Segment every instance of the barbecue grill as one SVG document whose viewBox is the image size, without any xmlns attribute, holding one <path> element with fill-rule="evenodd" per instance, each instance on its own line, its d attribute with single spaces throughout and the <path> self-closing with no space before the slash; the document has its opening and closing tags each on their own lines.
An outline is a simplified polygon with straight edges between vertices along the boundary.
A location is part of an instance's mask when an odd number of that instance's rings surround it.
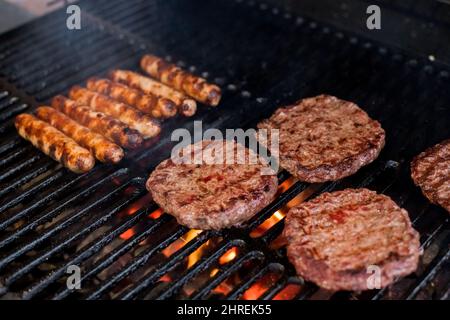
<svg viewBox="0 0 450 320">
<path fill-rule="evenodd" d="M 66 30 L 66 10 L 58 10 L 10 32 L 0 36 L 0 254 L 0 297 L 6 299 L 275 299 L 448 299 L 450 295 L 450 235 L 449 214 L 443 209 L 429 203 L 410 179 L 409 163 L 414 155 L 450 136 L 450 69 L 446 65 L 363 37 L 270 4 L 253 1 L 150 0 L 79 1 L 82 12 L 82 30 Z M 242 229 L 211 231 L 190 230 L 177 224 L 174 218 L 164 213 L 153 203 L 145 189 L 145 180 L 156 165 L 169 156 L 174 143 L 170 141 L 170 131 L 182 127 L 192 130 L 194 120 L 203 120 L 203 128 L 251 128 L 281 105 L 322 93 L 327 93 L 355 102 L 384 125 L 387 136 L 386 146 L 377 160 L 354 175 L 340 181 L 316 185 L 299 182 L 283 170 L 278 176 L 280 184 L 277 198 Z M 12 122 L 16 115 L 47 103 L 56 94 L 66 94 L 71 85 L 82 84 L 88 77 L 103 75 L 112 68 L 139 69 L 139 59 L 145 52 L 161 56 L 221 86 L 225 92 L 218 108 L 201 107 L 194 118 L 178 118 L 165 122 L 161 136 L 147 142 L 145 147 L 130 153 L 119 166 L 97 165 L 91 172 L 81 175 L 73 174 L 37 150 L 17 135 Z M 424 252 L 418 271 L 383 290 L 330 293 L 296 276 L 294 268 L 288 263 L 282 239 L 283 218 L 290 207 L 322 192 L 343 189 L 349 187 L 365 187 L 387 195 L 408 211 L 414 226 L 420 234 Z M 69 266 L 78 266 L 81 272 L 81 289 L 73 290 L 67 287 Z"/>
</svg>

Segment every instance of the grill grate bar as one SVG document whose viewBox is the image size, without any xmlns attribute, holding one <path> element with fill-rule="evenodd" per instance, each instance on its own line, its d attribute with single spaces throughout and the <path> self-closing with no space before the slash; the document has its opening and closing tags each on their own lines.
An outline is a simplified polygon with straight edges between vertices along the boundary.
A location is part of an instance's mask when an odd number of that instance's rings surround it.
<svg viewBox="0 0 450 320">
<path fill-rule="evenodd" d="M 71 187 L 84 180 L 91 178 L 95 172 L 94 170 L 84 175 L 71 176 L 60 182 L 58 189 L 50 194 L 39 199 L 28 207 L 24 208 L 18 213 L 8 219 L 5 220 L 0 223 L 0 231 L 13 223 L 27 216 L 32 211 L 55 198 Z M 28 199 L 28 198 L 44 188 L 55 183 L 59 178 L 64 177 L 65 169 L 61 168 L 51 176 L 30 188 L 19 196 L 14 196 L 11 200 L 0 207 L 0 211 L 4 211 Z M 114 177 L 123 172 L 120 170 L 108 178 Z M 78 195 L 72 195 L 72 199 L 81 197 L 79 193 Z M 90 188 L 85 189 L 83 194 L 88 194 Z"/>
<path fill-rule="evenodd" d="M 431 72 L 422 70 L 423 61 L 408 62 L 408 56 L 391 49 L 382 51 L 379 45 L 303 18 L 284 18 L 283 11 L 261 10 L 257 7 L 220 1 L 206 4 L 195 0 L 186 8 L 183 1 L 118 1 L 82 2 L 87 28 L 64 39 L 60 32 L 42 41 L 38 31 L 33 31 L 39 54 L 26 56 L 22 48 L 32 45 L 3 36 L 0 46 L 0 65 L 9 61 L 4 70 L 15 84 L 43 101 L 92 75 L 97 75 L 107 69 L 126 65 L 137 70 L 139 56 L 148 51 L 163 56 L 170 54 L 174 63 L 205 75 L 225 88 L 221 108 L 199 111 L 197 116 L 205 122 L 204 128 L 254 127 L 257 121 L 270 115 L 275 106 L 290 103 L 293 98 L 327 92 L 358 103 L 374 117 L 382 122 L 387 131 L 388 143 L 378 160 L 354 176 L 335 183 L 322 185 L 316 193 L 348 187 L 365 186 L 389 195 L 398 203 L 407 207 L 415 224 L 423 234 L 422 245 L 426 250 L 447 231 L 448 224 L 434 206 L 427 205 L 426 200 L 416 201 L 417 190 L 404 182 L 410 181 L 408 166 L 410 158 L 447 132 L 446 109 L 450 97 L 445 79 L 429 82 L 436 79 L 440 65 L 436 64 Z M 9 165 L 18 174 L 14 161 L 27 154 L 18 164 L 24 173 L 12 182 L 15 187 L 1 189 L 8 197 L 0 206 L 11 211 L 0 224 L 0 231 L 25 218 L 27 223 L 19 227 L 19 235 L 15 238 L 10 234 L 0 241 L 0 248 L 21 239 L 34 228 L 58 216 L 65 208 L 70 209 L 96 192 L 97 188 L 85 193 L 81 190 L 69 195 L 76 183 L 72 183 L 73 176 L 54 162 L 36 158 L 39 154 L 14 136 L 0 147 L 1 181 L 13 180 L 14 175 L 8 172 Z M 89 243 L 86 251 L 74 253 L 69 259 L 85 264 L 84 280 L 92 279 L 91 287 L 80 293 L 90 298 L 113 297 L 114 290 L 129 276 L 145 272 L 150 259 L 189 230 L 179 226 L 165 238 L 158 240 L 106 280 L 93 277 L 110 267 L 129 251 L 135 250 L 141 241 L 173 225 L 174 219 L 165 214 L 127 240 L 90 266 L 89 259 L 110 242 L 128 222 L 124 222 L 99 237 L 101 246 Z M 273 251 L 266 246 L 281 233 L 284 222 L 280 221 L 254 240 L 237 232 L 220 231 L 221 245 L 243 240 L 240 258 L 221 267 L 216 276 L 192 294 L 193 298 L 208 297 L 214 288 L 244 265 L 243 257 L 261 261 L 258 271 L 278 263 L 287 265 L 284 249 Z M 142 283 L 128 288 L 118 296 L 125 299 L 141 297 L 149 290 L 156 289 L 155 283 L 163 275 L 175 271 L 189 254 L 203 243 L 199 236 L 168 258 L 168 265 L 152 265 L 155 274 L 144 274 Z M 181 288 L 214 262 L 219 253 L 217 248 L 178 276 L 158 293 L 160 299 L 177 298 Z M 41 283 L 33 280 L 25 285 L 28 289 L 19 295 L 30 298 L 44 294 L 58 300 L 75 293 L 62 286 L 55 292 L 43 292 L 61 278 L 68 259 L 58 265 L 56 274 L 43 275 Z M 267 219 L 279 208 L 308 188 L 308 184 L 297 182 L 252 220 L 242 232 L 247 233 Z M 162 137 L 150 148 L 137 153 L 139 177 L 146 175 L 161 156 L 166 154 L 171 142 Z M 9 92 L 1 91 L 0 96 L 0 121 L 4 121 L 0 133 L 12 129 L 11 117 L 18 111 L 35 102 L 9 97 Z M 260 299 L 272 299 L 286 284 L 299 281 L 290 265 L 278 281 L 262 295 Z M 435 260 L 405 295 L 417 295 L 440 271 L 432 266 L 446 263 Z M 19 268 L 2 278 L 10 279 L 14 275 L 21 276 L 44 260 L 22 262 L 19 258 Z M 239 296 L 258 279 L 251 274 L 228 297 Z M 38 257 L 54 257 L 58 252 L 44 242 L 42 246 L 36 246 Z M 316 286 L 306 283 L 297 298 L 308 298 L 318 293 Z M 100 164 L 92 176 L 82 176 L 78 182 L 89 184 L 89 180 L 108 175 Z M 167 130 L 181 126 L 192 129 L 185 121 L 175 119 L 168 126 Z M 54 201 L 52 208 L 41 214 L 39 210 L 47 201 Z M 43 55 L 60 58 L 59 63 L 49 64 Z M 440 100 L 430 106 L 428 96 L 440 96 Z M 160 19 L 164 12 L 173 12 L 173 19 Z M 66 44 L 76 53 L 65 58 Z M 50 30 L 49 23 L 42 23 L 36 30 Z M 24 208 L 14 208 L 19 202 L 30 201 Z M 269 38 L 280 45 L 266 46 Z M 78 243 L 83 234 L 66 245 Z M 183 38 L 190 40 L 183 45 L 178 45 Z M 290 177 L 282 173 L 280 182 Z M 232 43 L 249 43 L 237 47 Z M 203 233 L 202 237 L 212 237 L 210 233 Z M 229 24 L 231 16 L 237 23 Z M 213 41 L 219 34 L 221 41 Z M 64 186 L 60 191 L 56 185 Z"/>
<path fill-rule="evenodd" d="M 240 285 L 231 292 L 227 297 L 228 300 L 236 300 L 240 298 L 244 292 L 248 289 L 257 281 L 270 270 L 270 265 L 258 265 L 258 266 L 252 269 L 249 274 L 247 274 L 245 278 Z"/>
<path fill-rule="evenodd" d="M 415 298 L 421 289 L 433 279 L 444 264 L 449 260 L 450 256 L 450 250 L 448 249 L 447 249 L 445 254 L 441 257 L 437 259 L 432 264 L 427 271 L 421 278 L 418 282 L 418 284 L 407 296 L 406 300 L 411 300 Z"/>
<path fill-rule="evenodd" d="M 32 298 L 43 290 L 53 282 L 65 275 L 68 266 L 73 265 L 78 265 L 96 253 L 97 253 L 104 247 L 111 242 L 118 236 L 147 216 L 150 210 L 144 208 L 137 211 L 134 215 L 130 216 L 118 226 L 110 231 L 97 241 L 92 244 L 80 254 L 63 265 L 57 270 L 56 270 L 43 280 L 31 288 L 25 289 L 27 299 Z"/>
<path fill-rule="evenodd" d="M 44 253 L 10 275 L 3 279 L 4 286 L 9 286 L 27 273 L 35 267 L 55 254 L 59 252 L 78 239 L 83 236 L 85 236 L 103 224 L 133 201 L 138 196 L 134 195 L 124 201 L 113 209 L 108 213 L 102 216 L 96 221 L 79 232 L 70 236 Z M 109 194 L 99 199 L 100 200 L 80 211 L 68 219 L 61 223 L 55 228 L 45 233 L 33 242 L 26 245 L 17 252 L 13 253 L 14 257 L 13 259 L 27 251 L 30 250 L 45 239 L 68 226 L 73 222 L 73 220 L 81 218 L 88 210 L 96 206 L 100 203 L 111 198 L 111 194 Z M 136 183 L 137 179 L 133 179 L 128 183 L 126 183 L 116 189 L 114 193 L 119 192 L 124 190 L 133 183 Z M 0 269 L 4 266 L 5 262 L 10 260 L 10 256 L 9 256 L 1 260 Z M 24 299 L 28 299 L 28 291 L 23 296 Z"/>
<path fill-rule="evenodd" d="M 81 281 L 85 281 L 91 278 L 105 269 L 113 263 L 119 257 L 124 254 L 157 230 L 167 223 L 170 219 L 168 215 L 164 215 L 159 218 L 145 230 L 140 233 L 135 235 L 131 238 L 99 261 L 90 269 L 83 273 Z M 65 298 L 72 292 L 68 289 L 64 289 L 54 296 L 53 299 L 59 300 Z M 182 230 L 180 232 L 179 229 L 177 234 L 180 234 Z"/>
<path fill-rule="evenodd" d="M 0 211 L 4 212 L 28 198 L 32 195 L 54 183 L 56 181 L 64 175 L 63 169 L 60 169 L 52 175 L 38 184 L 34 186 L 22 193 L 18 196 L 13 197 L 11 200 L 6 202 L 0 206 Z M 0 223 L 0 231 L 15 221 L 24 217 L 27 213 L 29 209 L 24 209 L 21 213 L 16 215 L 10 220 L 5 220 Z"/>
<path fill-rule="evenodd" d="M 179 290 L 190 280 L 196 276 L 202 271 L 204 270 L 214 262 L 218 260 L 227 250 L 234 246 L 238 246 L 242 247 L 243 245 L 242 240 L 234 239 L 230 241 L 222 241 L 219 247 L 215 249 L 213 253 L 207 257 L 203 257 L 202 260 L 198 261 L 192 268 L 181 277 L 175 281 L 171 282 L 171 284 L 166 288 L 162 294 L 157 297 L 158 300 L 166 299 L 171 297 Z"/>
<path fill-rule="evenodd" d="M 180 227 L 168 237 L 159 243 L 154 247 L 150 248 L 143 253 L 139 256 L 130 264 L 119 272 L 114 275 L 107 281 L 103 284 L 97 290 L 90 294 L 87 298 L 89 300 L 97 299 L 108 290 L 143 265 L 156 253 L 164 248 L 184 234 L 188 229 L 184 227 Z"/>
<path fill-rule="evenodd" d="M 0 196 L 3 196 L 16 189 L 37 177 L 46 172 L 51 168 L 53 168 L 58 166 L 60 166 L 55 164 L 55 162 L 45 159 L 43 164 L 37 168 L 32 170 L 21 176 L 13 182 L 11 183 L 6 187 L 0 191 Z"/>
<path fill-rule="evenodd" d="M 135 286 L 131 289 L 123 294 L 119 299 L 127 300 L 135 298 L 140 292 L 147 288 L 164 275 L 172 270 L 188 255 L 194 251 L 212 237 L 214 233 L 209 231 L 204 231 L 193 240 L 187 243 L 183 248 L 172 255 L 170 261 L 161 263 L 155 266 L 155 271 L 141 280 L 139 284 Z"/>
<path fill-rule="evenodd" d="M 195 300 L 199 299 L 203 299 L 216 287 L 223 281 L 232 274 L 240 269 L 244 263 L 253 260 L 264 261 L 265 259 L 263 254 L 259 251 L 251 251 L 246 253 L 238 259 L 232 264 L 228 264 L 224 267 L 220 268 L 219 273 L 209 282 L 203 286 L 194 293 L 192 294 L 190 298 Z"/>
<path fill-rule="evenodd" d="M 31 221 L 0 242 L 0 248 L 3 248 L 7 244 L 14 240 L 18 239 L 21 235 L 35 228 L 45 222 L 56 216 L 70 204 L 78 200 L 91 192 L 115 176 L 119 176 L 119 171 L 114 174 L 112 174 L 89 187 L 43 215 L 34 220 Z M 120 190 L 124 190 L 123 186 L 115 189 L 107 195 L 95 201 L 67 219 L 64 224 L 62 223 L 57 226 L 33 241 L 22 247 L 10 255 L 6 258 L 0 260 L 0 270 L 8 263 L 19 256 L 21 254 L 31 249 L 58 231 L 76 220 L 76 218 L 84 216 L 89 209 L 110 198 L 112 193 L 116 193 Z"/>
</svg>

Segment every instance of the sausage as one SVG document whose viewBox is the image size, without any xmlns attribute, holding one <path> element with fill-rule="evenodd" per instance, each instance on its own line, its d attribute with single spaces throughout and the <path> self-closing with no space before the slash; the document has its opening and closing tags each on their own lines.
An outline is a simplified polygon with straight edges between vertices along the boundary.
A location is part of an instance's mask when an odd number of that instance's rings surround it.
<svg viewBox="0 0 450 320">
<path fill-rule="evenodd" d="M 124 157 L 124 153 L 121 147 L 113 143 L 101 135 L 90 130 L 74 121 L 62 113 L 53 108 L 44 106 L 36 109 L 36 114 L 38 118 L 48 123 L 71 138 L 83 147 L 91 151 L 99 161 L 107 163 L 118 163 Z"/>
<path fill-rule="evenodd" d="M 122 122 L 100 112 L 96 112 L 86 106 L 77 106 L 76 102 L 60 95 L 52 98 L 52 107 L 65 114 L 77 122 L 97 133 L 101 134 L 122 147 L 131 149 L 139 147 L 143 141 L 142 135 L 137 131 L 128 127 Z"/>
<path fill-rule="evenodd" d="M 175 103 L 180 113 L 186 116 L 190 116 L 194 115 L 197 109 L 196 101 L 188 97 L 184 94 L 161 83 L 150 78 L 131 71 L 119 70 L 115 70 L 110 73 L 110 78 L 115 81 L 122 83 L 139 90 L 147 94 L 153 94 L 157 96 L 167 98 Z"/>
<path fill-rule="evenodd" d="M 90 106 L 93 110 L 107 114 L 121 121 L 130 127 L 138 131 L 146 138 L 152 138 L 159 134 L 161 130 L 160 124 L 154 119 L 138 110 L 135 109 L 123 103 L 114 100 L 103 95 L 78 86 L 75 86 L 70 89 L 69 97 L 77 102 L 77 104 Z"/>
<path fill-rule="evenodd" d="M 20 114 L 15 119 L 15 126 L 20 136 L 29 141 L 36 147 L 55 160 L 61 163 L 70 170 L 76 173 L 82 173 L 91 170 L 95 164 L 95 160 L 90 151 L 78 145 L 75 141 L 64 134 L 47 123 L 38 119 L 30 114 Z"/>
<path fill-rule="evenodd" d="M 144 55 L 141 60 L 140 64 L 142 69 L 150 75 L 165 84 L 183 92 L 192 97 L 198 101 L 211 106 L 217 106 L 221 98 L 221 91 L 219 87 L 215 85 L 207 83 L 205 79 L 193 75 L 172 64 L 169 63 L 158 57 L 151 55 Z"/>
<path fill-rule="evenodd" d="M 87 81 L 87 88 L 98 93 L 108 96 L 118 101 L 129 105 L 141 111 L 150 115 L 155 118 L 169 118 L 175 116 L 177 112 L 176 104 L 173 101 L 163 98 L 158 97 L 152 94 L 146 94 L 122 84 L 105 79 L 91 78 Z"/>
</svg>

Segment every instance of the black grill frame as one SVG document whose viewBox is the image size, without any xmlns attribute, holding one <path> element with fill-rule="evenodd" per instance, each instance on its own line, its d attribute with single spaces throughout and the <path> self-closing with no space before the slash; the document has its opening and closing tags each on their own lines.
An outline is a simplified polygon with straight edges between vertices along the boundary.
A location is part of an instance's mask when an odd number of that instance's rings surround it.
<svg viewBox="0 0 450 320">
<path fill-rule="evenodd" d="M 175 224 L 167 214 L 148 222 L 147 215 L 157 208 L 151 203 L 123 220 L 112 222 L 116 216 L 145 195 L 144 180 L 158 162 L 167 157 L 174 143 L 169 140 L 171 130 L 180 127 L 193 128 L 192 119 L 175 119 L 165 124 L 161 138 L 148 142 L 148 148 L 134 152 L 119 166 L 97 165 L 92 172 L 79 176 L 67 171 L 19 138 L 12 127 L 13 116 L 49 101 L 53 95 L 66 92 L 74 84 L 81 84 L 90 76 L 103 74 L 112 67 L 138 69 L 138 59 L 146 51 L 169 58 L 181 65 L 207 77 L 225 89 L 223 101 L 217 109 L 201 108 L 194 119 L 203 120 L 204 128 L 250 128 L 278 107 L 301 98 L 325 92 L 356 102 L 387 128 L 387 144 L 379 159 L 353 176 L 338 182 L 322 184 L 311 196 L 347 187 L 367 187 L 387 194 L 408 210 L 415 227 L 419 230 L 426 257 L 432 257 L 416 274 L 402 280 L 387 289 L 362 293 L 339 293 L 332 295 L 308 283 L 303 284 L 287 261 L 284 249 L 272 250 L 267 246 L 282 232 L 283 220 L 258 239 L 250 238 L 249 232 L 300 193 L 312 187 L 298 181 L 247 224 L 245 229 L 201 233 L 153 271 L 113 298 L 128 299 L 143 299 L 161 277 L 184 263 L 188 255 L 212 238 L 222 238 L 215 253 L 205 257 L 151 298 L 166 299 L 179 297 L 183 286 L 207 268 L 217 264 L 217 258 L 233 245 L 241 248 L 240 255 L 232 262 L 221 267 L 217 275 L 188 297 L 194 299 L 218 297 L 210 294 L 212 289 L 252 260 L 259 262 L 225 298 L 236 299 L 268 272 L 280 273 L 280 279 L 262 295 L 262 299 L 271 299 L 289 283 L 302 286 L 297 299 L 317 298 L 350 299 L 428 298 L 447 299 L 449 295 L 449 257 L 450 231 L 448 214 L 442 209 L 428 203 L 409 179 L 409 162 L 414 155 L 445 138 L 450 137 L 450 115 L 449 68 L 363 38 L 273 6 L 261 6 L 256 1 L 192 1 L 188 4 L 178 1 L 100 1 L 81 1 L 84 27 L 80 33 L 66 33 L 56 27 L 65 25 L 63 11 L 57 11 L 0 37 L 0 95 L 9 94 L 0 99 L 0 133 L 5 136 L 0 145 L 0 297 L 29 299 L 34 298 L 60 299 L 70 297 L 89 299 L 111 298 L 112 289 L 138 271 L 145 268 L 148 261 L 189 230 L 178 225 L 166 237 L 151 245 L 106 279 L 97 278 L 100 271 L 112 265 L 146 238 Z M 90 266 L 85 264 L 131 225 L 145 224 L 145 229 Z M 75 261 L 83 266 L 83 283 L 87 283 L 86 291 L 74 292 L 64 289 L 65 269 Z M 72 250 L 94 230 L 113 222 L 109 229 L 80 253 Z M 52 258 L 56 261 L 51 272 L 36 270 Z M 116 199 L 115 195 L 126 190 L 131 185 L 133 191 Z M 278 176 L 281 183 L 290 176 L 284 171 Z M 63 220 L 50 227 L 45 225 L 59 217 Z M 172 24 L 178 23 L 185 29 L 174 30 Z M 38 257 L 26 257 L 34 248 Z M 440 97 L 437 102 L 430 104 L 430 97 Z M 277 42 L 277 46 L 268 45 L 267 39 Z M 92 215 L 92 221 L 77 220 Z"/>
</svg>

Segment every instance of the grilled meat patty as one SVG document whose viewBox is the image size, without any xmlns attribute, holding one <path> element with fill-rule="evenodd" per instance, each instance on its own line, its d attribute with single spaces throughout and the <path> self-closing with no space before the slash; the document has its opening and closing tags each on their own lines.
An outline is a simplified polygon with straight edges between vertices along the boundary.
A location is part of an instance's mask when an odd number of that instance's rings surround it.
<svg viewBox="0 0 450 320">
<path fill-rule="evenodd" d="M 450 138 L 426 150 L 414 158 L 411 165 L 412 178 L 415 184 L 419 186 L 426 197 L 432 202 L 441 206 L 450 212 Z"/>
<path fill-rule="evenodd" d="M 262 175 L 261 169 L 271 169 L 261 160 L 252 165 L 248 161 L 253 152 L 232 141 L 215 140 L 217 141 L 203 141 L 189 146 L 184 149 L 189 157 L 193 154 L 193 150 L 202 151 L 204 155 L 214 150 L 216 155 L 229 147 L 233 152 L 234 161 L 230 161 L 225 164 L 211 164 L 210 158 L 198 158 L 197 164 L 187 161 L 173 161 L 172 158 L 164 161 L 155 168 L 145 185 L 151 193 L 154 200 L 164 210 L 175 217 L 180 224 L 196 229 L 220 229 L 239 226 L 252 217 L 272 201 L 277 190 L 277 175 Z M 238 147 L 242 153 L 237 153 Z"/>
<path fill-rule="evenodd" d="M 372 119 L 354 103 L 338 99 L 332 96 L 322 95 L 312 98 L 304 99 L 293 105 L 279 109 L 268 119 L 258 124 L 258 129 L 268 129 L 270 135 L 270 129 L 279 129 L 279 149 L 280 165 L 300 180 L 312 183 L 337 180 L 353 174 L 362 167 L 370 163 L 377 158 L 385 142 L 385 133 L 379 122 Z"/>
<path fill-rule="evenodd" d="M 373 274 L 373 266 L 378 267 L 381 275 L 380 286 L 385 287 L 394 281 L 398 277 L 408 275 L 416 270 L 421 252 L 418 233 L 413 229 L 407 212 L 399 207 L 388 197 L 366 189 L 347 189 L 331 193 L 324 193 L 310 201 L 300 204 L 289 211 L 286 220 L 284 235 L 288 243 L 287 250 L 288 258 L 295 267 L 298 274 L 307 280 L 311 281 L 326 289 L 335 291 L 342 290 L 352 290 L 357 291 L 370 289 L 367 284 Z"/>
</svg>

